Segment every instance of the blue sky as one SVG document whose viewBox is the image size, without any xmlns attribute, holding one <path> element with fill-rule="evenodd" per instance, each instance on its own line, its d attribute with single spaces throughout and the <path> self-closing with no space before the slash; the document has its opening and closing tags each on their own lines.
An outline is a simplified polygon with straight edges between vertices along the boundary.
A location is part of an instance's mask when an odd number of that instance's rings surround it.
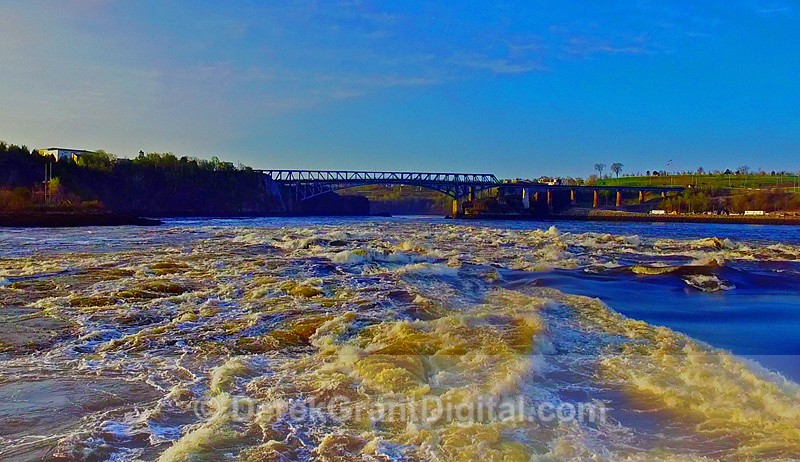
<svg viewBox="0 0 800 462">
<path fill-rule="evenodd" d="M 738 167 L 800 170 L 800 4 L 786 1 L 754 0 L 657 2 L 644 0 L 606 2 L 588 1 L 425 2 L 311 1 L 279 2 L 36 0 L 0 2 L 0 139 L 41 147 L 56 145 L 90 149 L 102 148 L 128 158 L 142 149 L 203 157 L 216 156 L 260 168 L 317 168 L 492 172 L 505 177 L 535 177 L 543 174 L 589 176 L 595 163 L 622 162 L 628 172 L 670 168 L 682 169 Z"/>
</svg>

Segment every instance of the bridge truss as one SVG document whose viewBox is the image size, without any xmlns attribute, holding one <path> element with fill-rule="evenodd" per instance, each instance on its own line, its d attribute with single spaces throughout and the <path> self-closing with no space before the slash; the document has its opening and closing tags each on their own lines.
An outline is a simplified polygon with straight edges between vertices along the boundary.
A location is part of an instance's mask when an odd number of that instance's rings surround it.
<svg viewBox="0 0 800 462">
<path fill-rule="evenodd" d="M 502 186 L 502 182 L 494 174 L 407 172 L 351 171 L 300 170 L 261 170 L 271 181 L 294 189 L 296 200 L 301 201 L 329 192 L 347 188 L 370 185 L 401 185 L 422 187 L 440 192 L 458 200 L 473 196 L 483 191 Z"/>
</svg>

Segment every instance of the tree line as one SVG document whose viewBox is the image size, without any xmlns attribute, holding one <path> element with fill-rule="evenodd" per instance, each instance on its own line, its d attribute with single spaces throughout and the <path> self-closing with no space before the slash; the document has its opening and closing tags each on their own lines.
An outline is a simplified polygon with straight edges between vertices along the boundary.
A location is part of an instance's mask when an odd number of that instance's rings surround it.
<svg viewBox="0 0 800 462">
<path fill-rule="evenodd" d="M 116 211 L 154 214 L 213 214 L 264 213 L 282 210 L 281 199 L 266 188 L 263 175 L 248 167 L 237 166 L 214 157 L 208 160 L 185 156 L 179 157 L 172 153 L 142 152 L 133 159 L 119 158 L 103 150 L 83 153 L 72 159 L 55 160 L 25 147 L 0 141 L 0 209 L 13 211 L 35 207 L 72 206 L 86 203 L 102 205 L 106 209 Z"/>
<path fill-rule="evenodd" d="M 678 195 L 666 198 L 660 202 L 659 207 L 670 212 L 687 213 L 723 212 L 740 214 L 749 210 L 761 210 L 766 212 L 787 211 L 800 211 L 800 195 L 780 189 L 759 190 L 732 195 L 728 195 L 726 191 L 720 190 L 703 190 L 689 189 Z"/>
</svg>

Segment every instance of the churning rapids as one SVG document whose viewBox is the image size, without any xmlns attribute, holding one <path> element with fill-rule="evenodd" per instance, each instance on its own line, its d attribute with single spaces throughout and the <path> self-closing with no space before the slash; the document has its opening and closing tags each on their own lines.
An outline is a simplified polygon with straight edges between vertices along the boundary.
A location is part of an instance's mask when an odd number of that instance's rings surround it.
<svg viewBox="0 0 800 462">
<path fill-rule="evenodd" d="M 796 383 L 800 317 L 800 244 L 789 239 L 758 240 L 711 234 L 689 238 L 659 235 L 659 228 L 627 224 L 615 233 L 590 232 L 592 224 L 532 225 L 518 229 L 502 224 L 449 223 L 437 220 L 176 220 L 158 229 L 0 230 L 0 460 L 321 461 L 800 460 L 800 388 Z M 790 358 L 782 363 L 753 357 L 772 354 Z"/>
</svg>

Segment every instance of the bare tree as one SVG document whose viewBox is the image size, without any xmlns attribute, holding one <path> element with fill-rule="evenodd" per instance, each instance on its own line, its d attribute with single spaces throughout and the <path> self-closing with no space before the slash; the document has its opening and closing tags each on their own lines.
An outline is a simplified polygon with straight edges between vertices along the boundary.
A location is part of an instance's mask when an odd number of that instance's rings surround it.
<svg viewBox="0 0 800 462">
<path fill-rule="evenodd" d="M 618 178 L 621 171 L 622 171 L 623 165 L 622 163 L 613 163 L 610 168 L 611 168 L 611 171 L 615 173 L 617 178 Z"/>
<path fill-rule="evenodd" d="M 599 177 L 602 178 L 602 173 L 606 166 L 606 165 L 601 163 L 597 163 L 594 165 L 594 169 L 599 172 Z"/>
</svg>

